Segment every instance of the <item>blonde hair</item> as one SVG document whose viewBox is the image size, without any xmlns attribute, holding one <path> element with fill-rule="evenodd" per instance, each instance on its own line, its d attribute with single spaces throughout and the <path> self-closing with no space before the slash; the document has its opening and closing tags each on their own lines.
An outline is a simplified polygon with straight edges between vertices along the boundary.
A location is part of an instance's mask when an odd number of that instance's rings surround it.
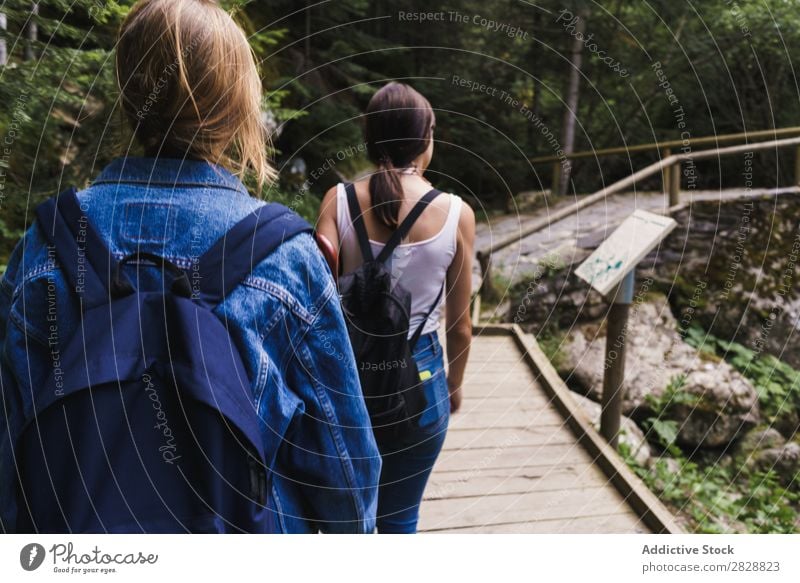
<svg viewBox="0 0 800 583">
<path fill-rule="evenodd" d="M 277 176 L 268 159 L 269 140 L 262 118 L 262 87 L 254 57 L 244 33 L 225 10 L 212 0 L 140 0 L 134 6 L 121 26 L 116 53 L 116 67 L 123 111 L 132 125 L 135 137 L 143 145 L 146 155 L 195 158 L 222 165 L 241 177 L 252 171 L 261 189 Z"/>
</svg>

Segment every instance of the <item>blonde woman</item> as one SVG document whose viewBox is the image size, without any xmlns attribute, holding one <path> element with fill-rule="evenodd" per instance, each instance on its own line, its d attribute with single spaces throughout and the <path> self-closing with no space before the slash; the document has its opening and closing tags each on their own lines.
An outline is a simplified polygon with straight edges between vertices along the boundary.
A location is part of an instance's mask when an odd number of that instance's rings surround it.
<svg viewBox="0 0 800 583">
<path fill-rule="evenodd" d="M 250 196 L 240 178 L 250 172 L 262 187 L 274 177 L 261 120 L 262 86 L 246 36 L 223 9 L 212 0 L 142 0 L 134 6 L 120 30 L 116 60 L 122 108 L 145 157 L 125 156 L 110 163 L 86 190 L 60 195 L 56 208 L 72 199 L 73 222 L 63 219 L 77 237 L 76 265 L 64 259 L 64 246 L 48 247 L 50 237 L 70 234 L 42 214 L 14 252 L 0 287 L 0 363 L 4 412 L 0 416 L 0 516 L 4 532 L 239 532 L 245 524 L 276 532 L 372 532 L 374 525 L 380 459 L 372 434 L 333 278 L 311 235 L 301 231 L 252 266 L 246 261 L 263 250 L 246 246 L 241 276 L 211 303 L 207 294 L 214 277 L 204 277 L 202 257 L 218 247 L 225 258 L 227 233 L 273 208 Z M 131 338 L 147 339 L 158 322 L 146 323 L 135 310 L 122 310 L 126 301 L 144 310 L 144 291 L 216 323 L 218 334 L 192 355 L 149 361 L 154 342 L 131 342 Z M 210 383 L 204 409 L 192 403 L 191 386 L 175 395 L 155 381 L 156 373 L 194 374 L 198 385 L 204 384 L 208 368 L 233 359 L 239 364 L 235 374 Z M 127 375 L 125 384 L 92 387 L 81 413 L 78 392 L 68 396 L 64 384 L 103 368 L 114 379 Z M 241 460 L 247 445 L 258 453 L 244 478 L 244 494 L 226 482 L 231 465 Z M 71 340 L 97 327 L 111 310 L 109 343 L 100 334 L 88 337 L 82 353 L 70 361 Z M 207 434 L 212 427 L 241 442 L 229 452 Z M 62 422 L 69 410 L 68 432 L 33 431 L 51 422 Z M 227 433 L 219 425 L 237 417 L 250 421 Z M 92 285 L 101 291 L 99 308 L 86 305 Z M 178 480 L 177 490 L 154 487 L 152 479 Z M 86 452 L 96 430 L 102 433 L 97 456 Z M 263 514 L 268 510 L 268 522 L 245 521 L 241 512 Z M 301 221 L 285 208 L 278 217 L 287 225 Z M 241 493 L 253 506 L 231 509 Z M 188 347 L 186 338 L 169 338 L 174 347 Z M 138 385 L 128 377 L 136 370 L 144 372 Z M 166 308 L 163 315 L 173 325 L 176 312 Z M 205 459 L 208 475 L 193 474 Z M 196 332 L 193 319 L 184 328 L 188 336 Z M 236 386 L 234 393 L 222 393 L 221 386 Z M 189 357 L 194 366 L 178 368 Z M 232 412 L 222 421 L 216 411 Z M 195 307 L 206 305 L 213 317 Z"/>
</svg>

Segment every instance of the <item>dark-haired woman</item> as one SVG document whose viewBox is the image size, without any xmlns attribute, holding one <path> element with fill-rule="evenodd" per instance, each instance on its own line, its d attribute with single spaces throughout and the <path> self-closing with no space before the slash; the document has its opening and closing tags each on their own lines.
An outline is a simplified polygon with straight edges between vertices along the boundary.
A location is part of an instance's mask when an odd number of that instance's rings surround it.
<svg viewBox="0 0 800 583">
<path fill-rule="evenodd" d="M 423 384 L 427 404 L 413 437 L 397 443 L 379 444 L 383 460 L 379 491 L 377 524 L 379 533 L 416 533 L 420 504 L 427 480 L 443 444 L 450 414 L 460 408 L 461 388 L 471 340 L 469 309 L 475 224 L 473 211 L 456 195 L 440 195 L 433 199 L 413 225 L 406 240 L 395 249 L 388 261 L 393 279 L 412 294 L 409 337 L 422 325 L 422 335 L 412 350 Z M 375 257 L 410 211 L 433 188 L 424 175 L 433 155 L 434 114 L 428 100 L 406 84 L 390 83 L 373 95 L 365 114 L 365 138 L 369 157 L 378 168 L 371 176 L 355 183 L 355 191 Z M 345 185 L 339 184 L 328 192 L 322 202 L 318 230 L 339 249 L 339 273 L 350 273 L 363 261 L 348 205 Z M 437 334 L 442 306 L 446 317 L 448 369 L 445 373 L 443 353 Z"/>
</svg>

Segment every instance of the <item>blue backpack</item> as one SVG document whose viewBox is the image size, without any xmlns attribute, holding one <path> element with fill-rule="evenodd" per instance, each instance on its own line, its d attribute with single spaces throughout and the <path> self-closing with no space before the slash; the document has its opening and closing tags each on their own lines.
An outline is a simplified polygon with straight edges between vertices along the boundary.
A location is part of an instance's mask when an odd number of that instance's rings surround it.
<svg viewBox="0 0 800 583">
<path fill-rule="evenodd" d="M 74 188 L 37 207 L 37 220 L 80 304 L 82 316 L 77 332 L 60 347 L 60 375 L 51 374 L 44 386 L 34 388 L 33 412 L 15 447 L 20 475 L 17 532 L 111 532 L 175 533 L 274 532 L 277 522 L 267 506 L 271 477 L 249 379 L 226 327 L 212 311 L 261 261 L 284 241 L 311 228 L 305 221 L 281 205 L 266 204 L 237 224 L 200 258 L 190 283 L 187 273 L 161 257 L 140 252 L 117 262 L 82 211 Z M 156 289 L 137 289 L 121 268 L 131 262 L 155 265 L 162 278 Z"/>
</svg>

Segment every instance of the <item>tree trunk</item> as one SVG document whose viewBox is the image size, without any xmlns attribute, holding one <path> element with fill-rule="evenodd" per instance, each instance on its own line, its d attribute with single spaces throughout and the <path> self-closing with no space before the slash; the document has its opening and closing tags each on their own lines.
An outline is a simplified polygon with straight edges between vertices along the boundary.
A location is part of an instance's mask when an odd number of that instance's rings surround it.
<svg viewBox="0 0 800 583">
<path fill-rule="evenodd" d="M 305 28 L 304 51 L 305 66 L 310 68 L 311 40 L 310 41 L 311 34 L 311 8 L 312 4 L 311 0 L 308 0 L 306 4 L 305 17 Z"/>
<path fill-rule="evenodd" d="M 27 41 L 25 47 L 24 59 L 27 61 L 36 59 L 34 44 L 38 38 L 38 25 L 35 19 L 39 12 L 39 6 L 37 1 L 31 4 L 31 15 L 28 21 L 27 32 Z"/>
<path fill-rule="evenodd" d="M 6 65 L 7 61 L 7 45 L 5 35 L 0 40 L 0 66 Z M 4 34 L 7 29 L 7 22 L 6 15 L 0 12 L 0 29 Z"/>
<path fill-rule="evenodd" d="M 532 44 L 530 54 L 532 62 L 532 70 L 534 73 L 532 76 L 533 100 L 531 109 L 535 117 L 540 117 L 540 98 L 541 84 L 539 80 L 541 75 L 540 64 L 540 53 L 537 46 Z M 541 27 L 541 13 L 537 12 L 533 16 L 533 29 L 536 35 Z M 529 129 L 533 128 L 532 124 L 529 124 Z"/>
<path fill-rule="evenodd" d="M 583 8 L 577 14 L 578 20 L 575 25 L 571 49 L 570 62 L 570 69 L 566 93 L 565 107 L 561 131 L 561 146 L 565 154 L 574 153 L 576 117 L 579 98 L 582 57 L 586 27 L 586 22 L 589 12 L 587 8 Z M 563 166 L 559 186 L 559 194 L 566 194 L 570 185 L 571 171 L 571 161 L 566 161 Z"/>
</svg>

